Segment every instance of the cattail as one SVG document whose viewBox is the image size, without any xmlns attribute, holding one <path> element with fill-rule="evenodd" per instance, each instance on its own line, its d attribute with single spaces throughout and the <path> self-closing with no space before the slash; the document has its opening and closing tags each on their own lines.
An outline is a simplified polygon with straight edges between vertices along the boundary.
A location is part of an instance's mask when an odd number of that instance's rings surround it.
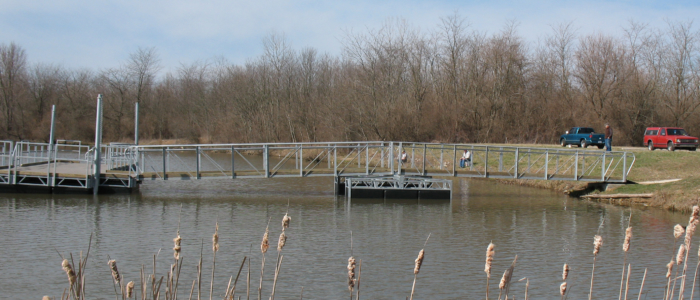
<svg viewBox="0 0 700 300">
<path fill-rule="evenodd" d="M 424 259 L 424 249 L 423 249 L 419 252 L 418 256 L 415 261 L 414 274 L 415 275 L 417 275 L 419 272 Z"/>
<path fill-rule="evenodd" d="M 286 213 L 284 217 L 283 216 L 282 224 L 283 230 L 287 229 L 289 227 L 291 219 Z"/>
<path fill-rule="evenodd" d="M 630 243 L 632 236 L 632 227 L 628 227 L 626 230 L 625 235 L 625 237 L 623 245 L 623 251 L 627 253 L 630 247 Z"/>
<path fill-rule="evenodd" d="M 116 261 L 114 260 L 109 260 L 108 263 L 109 266 L 111 271 L 112 276 L 116 284 L 119 284 L 121 279 L 121 277 L 117 268 Z"/>
<path fill-rule="evenodd" d="M 683 263 L 685 255 L 686 249 L 685 245 L 681 244 L 678 251 L 676 258 L 676 264 L 679 265 Z"/>
<path fill-rule="evenodd" d="M 569 270 L 570 270 L 569 265 L 565 263 L 563 267 L 562 280 L 566 280 L 568 276 Z"/>
<path fill-rule="evenodd" d="M 674 226 L 674 238 L 677 239 L 681 237 L 685 232 L 685 230 L 683 226 L 679 224 L 678 224 Z"/>
<path fill-rule="evenodd" d="M 506 270 L 503 275 L 499 284 L 499 289 L 503 290 L 505 287 L 507 279 L 507 276 L 508 270 Z"/>
<path fill-rule="evenodd" d="M 174 243 L 173 252 L 174 250 L 174 256 L 175 260 L 179 260 L 180 256 L 181 248 L 181 240 L 182 240 L 179 233 L 175 239 L 173 239 Z"/>
<path fill-rule="evenodd" d="M 674 263 L 674 261 L 672 260 L 666 265 L 667 267 L 667 271 L 666 278 L 672 277 L 671 276 Z"/>
<path fill-rule="evenodd" d="M 283 248 L 285 245 L 287 238 L 287 237 L 284 231 L 280 234 L 280 236 L 278 242 L 277 251 L 280 252 Z"/>
<path fill-rule="evenodd" d="M 696 229 L 696 226 L 698 221 L 696 219 L 695 221 L 691 218 L 685 232 L 685 238 L 684 242 L 685 246 L 689 248 L 690 246 L 691 241 L 692 237 L 693 236 Z"/>
<path fill-rule="evenodd" d="M 52 299 L 48 296 L 44 296 L 43 295 L 42 300 L 50 300 Z"/>
<path fill-rule="evenodd" d="M 269 230 L 270 229 L 266 228 L 261 245 L 261 251 L 263 254 L 266 253 L 269 247 Z"/>
<path fill-rule="evenodd" d="M 347 268 L 348 272 L 348 288 L 351 292 L 353 290 L 355 283 L 355 276 L 356 260 L 351 255 L 348 260 L 348 264 Z"/>
<path fill-rule="evenodd" d="M 218 227 L 218 223 L 217 221 L 215 232 L 213 235 L 212 240 L 212 248 L 213 252 L 217 252 L 219 249 L 219 242 Z"/>
<path fill-rule="evenodd" d="M 126 296 L 127 298 L 131 298 L 133 295 L 134 283 L 135 282 L 131 281 L 127 284 L 126 289 Z"/>
<path fill-rule="evenodd" d="M 567 284 L 568 283 L 564 282 L 560 285 L 560 292 L 561 296 L 564 296 L 566 292 L 567 288 Z"/>
<path fill-rule="evenodd" d="M 62 262 L 62 267 L 63 269 L 66 273 L 69 280 L 70 285 L 73 285 L 76 281 L 76 275 L 74 271 L 72 266 L 67 259 L 64 259 Z"/>
<path fill-rule="evenodd" d="M 692 208 L 692 212 L 691 219 L 696 220 L 700 220 L 700 207 L 696 205 L 695 204 Z"/>
<path fill-rule="evenodd" d="M 487 274 L 487 278 L 490 278 L 491 272 L 492 263 L 495 252 L 494 249 L 495 245 L 492 243 L 490 243 L 487 248 L 486 255 L 485 269 L 484 270 Z"/>
<path fill-rule="evenodd" d="M 595 235 L 594 240 L 594 249 L 593 254 L 596 255 L 599 253 L 601 246 L 602 248 L 603 241 L 602 237 L 599 235 Z"/>
</svg>

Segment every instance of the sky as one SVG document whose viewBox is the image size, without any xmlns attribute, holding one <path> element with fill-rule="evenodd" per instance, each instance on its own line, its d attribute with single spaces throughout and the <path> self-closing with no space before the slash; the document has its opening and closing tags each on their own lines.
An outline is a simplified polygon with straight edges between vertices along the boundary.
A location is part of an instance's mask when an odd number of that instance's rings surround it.
<svg viewBox="0 0 700 300">
<path fill-rule="evenodd" d="M 389 19 L 402 19 L 412 26 L 426 32 L 437 30 L 441 18 L 457 13 L 470 23 L 471 28 L 490 34 L 500 31 L 509 20 L 516 20 L 518 33 L 528 42 L 534 43 L 552 31 L 551 27 L 571 21 L 579 34 L 601 33 L 622 36 L 622 29 L 631 20 L 646 23 L 655 28 L 666 29 L 666 21 L 691 21 L 700 16 L 700 1 L 646 0 L 589 1 L 549 0 L 518 1 L 506 0 L 475 1 L 469 0 L 357 0 L 353 1 L 273 0 L 246 1 L 232 0 L 200 0 L 194 1 L 172 0 L 47 0 L 0 0 L 0 44 L 16 43 L 26 51 L 30 63 L 49 63 L 72 69 L 104 70 L 125 63 L 129 56 L 140 48 L 155 48 L 160 58 L 163 72 L 175 71 L 179 66 L 197 62 L 223 58 L 232 63 L 241 64 L 260 55 L 263 50 L 262 39 L 271 34 L 283 34 L 294 50 L 310 47 L 332 55 L 341 55 L 342 41 L 347 32 L 364 33 L 371 29 L 377 29 Z M 696 20 L 695 31 L 700 27 L 700 20 Z"/>
</svg>

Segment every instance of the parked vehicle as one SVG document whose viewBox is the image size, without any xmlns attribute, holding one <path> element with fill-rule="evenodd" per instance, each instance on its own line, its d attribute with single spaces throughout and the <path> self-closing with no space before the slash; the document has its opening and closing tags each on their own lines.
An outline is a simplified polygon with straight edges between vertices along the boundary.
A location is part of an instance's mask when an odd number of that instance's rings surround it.
<svg viewBox="0 0 700 300">
<path fill-rule="evenodd" d="M 600 133 L 595 133 L 594 129 L 589 127 L 573 127 L 563 135 L 560 138 L 560 145 L 565 146 L 570 144 L 577 145 L 583 148 L 585 148 L 591 145 L 595 145 L 601 150 L 605 145 L 604 138 L 604 134 Z"/>
<path fill-rule="evenodd" d="M 650 127 L 646 129 L 643 142 L 647 146 L 649 150 L 653 150 L 656 148 L 665 148 L 671 151 L 681 148 L 687 149 L 694 152 L 698 146 L 698 137 L 689 136 L 683 128 L 675 127 Z"/>
</svg>

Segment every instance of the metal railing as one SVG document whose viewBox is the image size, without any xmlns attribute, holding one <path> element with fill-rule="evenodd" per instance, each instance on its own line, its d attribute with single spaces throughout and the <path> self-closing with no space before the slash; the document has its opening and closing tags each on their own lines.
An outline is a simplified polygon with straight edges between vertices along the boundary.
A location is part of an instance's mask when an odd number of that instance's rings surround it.
<svg viewBox="0 0 700 300">
<path fill-rule="evenodd" d="M 128 161 L 134 161 L 135 173 L 143 178 L 158 179 L 179 178 L 183 179 L 220 178 L 259 178 L 282 177 L 408 175 L 558 180 L 609 182 L 625 182 L 636 158 L 629 152 L 608 152 L 597 150 L 481 145 L 392 142 L 335 142 L 331 143 L 266 143 L 244 144 L 196 144 L 131 146 L 124 152 L 118 152 Z M 463 169 L 458 162 L 465 149 L 471 153 L 471 161 Z M 406 161 L 400 159 L 405 151 Z"/>
</svg>

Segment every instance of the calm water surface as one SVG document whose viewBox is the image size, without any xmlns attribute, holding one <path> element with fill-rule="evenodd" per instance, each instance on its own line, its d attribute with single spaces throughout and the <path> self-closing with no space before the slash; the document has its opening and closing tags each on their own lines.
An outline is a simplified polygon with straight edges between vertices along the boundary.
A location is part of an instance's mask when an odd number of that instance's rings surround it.
<svg viewBox="0 0 700 300">
<path fill-rule="evenodd" d="M 570 299 L 586 299 L 590 282 L 594 234 L 600 232 L 605 242 L 596 264 L 594 299 L 613 299 L 618 294 L 623 257 L 621 247 L 628 220 L 635 229 L 628 261 L 632 266 L 630 298 L 636 298 L 645 268 L 648 272 L 645 287 L 649 299 L 661 299 L 665 283 L 665 265 L 673 254 L 672 227 L 677 223 L 686 223 L 689 215 L 671 213 L 655 209 L 629 209 L 574 199 L 545 190 L 503 185 L 481 180 L 455 180 L 456 191 L 453 201 L 377 200 L 353 200 L 350 204 L 332 195 L 332 179 L 266 179 L 145 182 L 139 194 L 102 196 L 2 194 L 0 198 L 0 288 L 5 299 L 39 299 L 44 295 L 60 296 L 68 283 L 57 252 L 76 256 L 86 250 L 91 232 L 93 241 L 87 272 L 87 292 L 90 299 L 114 299 L 110 272 L 106 263 L 109 257 L 116 259 L 124 280 L 138 282 L 141 264 L 152 268 L 153 255 L 157 255 L 157 273 L 164 276 L 172 260 L 172 249 L 179 218 L 184 262 L 180 283 L 180 298 L 186 299 L 197 273 L 196 265 L 203 247 L 204 273 L 202 297 L 208 298 L 212 256 L 211 239 L 218 218 L 221 249 L 218 253 L 214 297 L 222 297 L 230 276 L 234 276 L 245 255 L 252 259 L 252 285 L 257 286 L 261 262 L 260 243 L 267 221 L 271 218 L 271 235 L 263 294 L 270 294 L 277 240 L 288 201 L 292 220 L 277 289 L 277 299 L 298 299 L 303 286 L 305 299 L 347 299 L 346 266 L 350 254 L 350 231 L 354 239 L 352 255 L 362 260 L 362 298 L 367 299 L 403 299 L 410 294 L 414 261 L 429 234 L 425 261 L 418 277 L 415 299 L 483 299 L 486 280 L 484 269 L 485 250 L 490 241 L 497 245 L 491 284 L 491 295 L 498 295 L 497 285 L 503 272 L 518 254 L 513 280 L 528 277 L 532 299 L 557 299 L 563 263 L 569 263 L 572 269 L 569 279 Z M 511 293 L 523 299 L 526 284 L 522 281 L 512 284 Z M 696 250 L 691 250 L 689 270 L 694 271 Z M 245 284 L 239 284 L 237 290 L 245 295 Z"/>
</svg>

